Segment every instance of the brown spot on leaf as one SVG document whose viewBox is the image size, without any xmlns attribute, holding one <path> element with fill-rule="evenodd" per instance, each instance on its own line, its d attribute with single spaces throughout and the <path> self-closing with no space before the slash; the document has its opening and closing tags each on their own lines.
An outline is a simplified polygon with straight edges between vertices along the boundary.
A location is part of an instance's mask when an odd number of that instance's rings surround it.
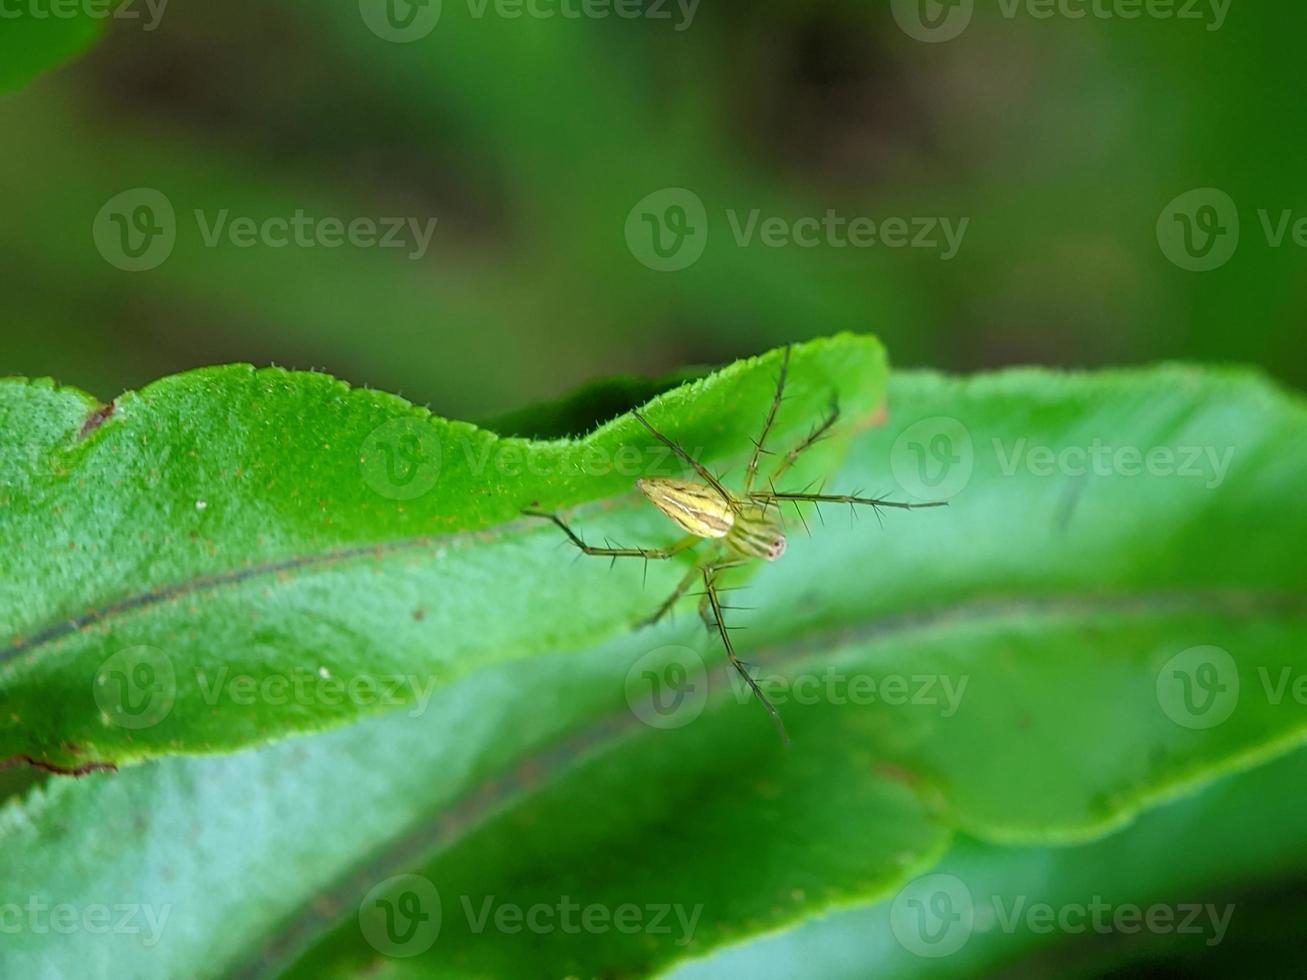
<svg viewBox="0 0 1307 980">
<path fill-rule="evenodd" d="M 882 760 L 875 765 L 875 771 L 882 777 L 911 786 L 917 785 L 921 780 L 920 775 L 912 771 L 894 763 Z"/>
<path fill-rule="evenodd" d="M 93 761 L 87 762 L 75 767 L 64 767 L 26 755 L 16 755 L 0 761 L 0 769 L 22 764 L 58 775 L 68 775 L 78 777 L 86 775 L 95 770 L 116 771 L 118 766 L 107 762 Z"/>
<path fill-rule="evenodd" d="M 95 409 L 85 420 L 78 434 L 78 441 L 86 438 L 103 424 L 115 411 L 116 403 L 112 401 Z"/>
</svg>

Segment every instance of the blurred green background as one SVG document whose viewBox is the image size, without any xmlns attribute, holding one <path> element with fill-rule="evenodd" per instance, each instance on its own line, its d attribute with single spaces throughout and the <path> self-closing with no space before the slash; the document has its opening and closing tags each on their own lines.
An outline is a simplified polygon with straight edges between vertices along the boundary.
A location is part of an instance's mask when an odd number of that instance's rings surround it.
<svg viewBox="0 0 1307 980">
<path fill-rule="evenodd" d="M 593 376 L 720 362 L 786 342 L 848 329 L 878 332 L 896 364 L 970 371 L 1023 362 L 1080 367 L 1180 358 L 1255 363 L 1295 386 L 1307 380 L 1297 343 L 1307 306 L 1301 247 L 1268 242 L 1258 211 L 1307 217 L 1299 51 L 1307 10 L 1291 4 L 1195 4 L 1195 18 L 1034 16 L 1028 6 L 980 2 L 965 29 L 943 44 L 915 39 L 885 3 L 749 1 L 661 7 L 667 18 L 508 17 L 474 0 L 391 10 L 419 17 L 415 40 L 389 39 L 376 3 L 229 2 L 170 6 L 110 20 L 101 44 L 0 100 L 7 150 L 0 158 L 0 267 L 5 289 L 0 374 L 50 375 L 106 398 L 170 372 L 227 360 L 320 368 L 353 382 L 399 392 L 448 416 L 481 418 L 560 393 Z M 438 220 L 429 251 L 414 259 L 409 248 L 205 244 L 203 222 L 294 216 Z M 965 239 L 949 261 L 935 248 L 739 243 L 731 227 L 754 212 L 783 218 L 966 219 Z M 1242 234 L 1232 259 L 1208 273 L 1182 270 L 1159 247 L 1158 216 L 1180 193 L 1218 187 L 1237 204 Z M 98 212 L 119 192 L 142 186 L 160 191 L 176 210 L 176 247 L 156 268 L 127 273 L 108 261 L 92 235 Z M 707 244 L 701 258 L 679 271 L 656 271 L 640 260 L 638 202 L 663 188 L 686 188 L 705 206 Z"/>
</svg>

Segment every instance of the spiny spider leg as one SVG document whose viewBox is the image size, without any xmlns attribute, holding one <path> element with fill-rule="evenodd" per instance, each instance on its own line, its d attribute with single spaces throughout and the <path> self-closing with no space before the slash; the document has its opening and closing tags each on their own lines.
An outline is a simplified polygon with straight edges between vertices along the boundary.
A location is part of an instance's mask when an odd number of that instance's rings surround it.
<svg viewBox="0 0 1307 980">
<path fill-rule="evenodd" d="M 709 631 L 713 631 L 719 627 L 716 618 L 710 618 L 711 607 L 709 594 L 706 589 L 703 593 L 696 593 L 701 596 L 698 609 L 700 617 Z M 746 560 L 739 559 L 704 564 L 704 568 L 714 573 L 731 568 L 738 567 L 747 564 Z M 715 593 L 719 596 L 724 592 L 734 591 L 734 589 L 724 589 L 716 588 Z"/>
<path fill-rule="evenodd" d="M 794 502 L 830 503 L 871 506 L 874 510 L 885 508 L 910 510 L 948 506 L 948 501 L 936 501 L 915 503 L 893 501 L 882 498 L 871 498 L 858 495 L 843 495 L 801 492 L 779 492 L 773 491 L 756 491 L 750 494 L 751 499 L 766 506 L 787 501 Z"/>
<path fill-rule="evenodd" d="M 760 435 L 754 443 L 754 448 L 747 466 L 742 493 L 747 495 L 750 491 L 757 472 L 760 454 L 766 451 L 764 446 L 782 400 L 791 354 L 791 348 L 788 344 L 784 350 L 774 395 Z"/>
<path fill-rule="evenodd" d="M 832 402 L 831 410 L 827 417 L 812 430 L 806 438 L 790 450 L 769 476 L 769 482 L 774 484 L 777 479 L 791 467 L 801 454 L 820 442 L 839 419 L 840 415 L 838 403 Z"/>
<path fill-rule="evenodd" d="M 715 582 L 716 571 L 723 566 L 719 565 L 706 565 L 701 568 L 705 587 L 705 596 L 716 620 L 716 626 L 731 664 L 745 681 L 770 715 L 784 744 L 790 744 L 784 725 L 777 711 L 735 653 L 728 629 L 725 625 L 722 615 L 722 608 Z"/>
<path fill-rule="evenodd" d="M 669 448 L 680 458 L 695 470 L 698 475 L 721 496 L 723 500 L 734 510 L 738 507 L 738 500 L 723 486 L 718 478 L 677 443 L 657 430 L 638 410 L 633 410 L 632 414 L 653 436 Z"/>
<path fill-rule="evenodd" d="M 658 608 L 654 613 L 639 623 L 639 627 L 651 627 L 660 621 L 673 607 L 678 600 L 688 591 L 690 587 L 700 576 L 700 569 L 697 565 L 690 568 L 671 594 Z"/>
<path fill-rule="evenodd" d="M 666 547 L 650 549 L 645 548 L 597 547 L 589 545 L 582 539 L 560 518 L 555 514 L 528 510 L 523 512 L 525 515 L 543 518 L 551 521 L 560 528 L 580 551 L 588 555 L 619 557 L 637 557 L 649 560 L 663 560 L 668 559 L 700 543 L 703 539 L 694 535 L 688 535 Z"/>
</svg>

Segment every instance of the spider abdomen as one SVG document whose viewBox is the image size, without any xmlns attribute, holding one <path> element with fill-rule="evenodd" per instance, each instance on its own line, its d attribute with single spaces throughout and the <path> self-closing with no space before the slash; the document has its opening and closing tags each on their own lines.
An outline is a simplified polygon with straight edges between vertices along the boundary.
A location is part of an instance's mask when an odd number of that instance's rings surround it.
<svg viewBox="0 0 1307 980">
<path fill-rule="evenodd" d="M 705 538 L 720 538 L 727 537 L 736 519 L 732 506 L 711 486 L 693 481 L 671 478 L 645 478 L 637 481 L 637 486 L 658 509 L 690 534 Z"/>
<path fill-rule="evenodd" d="M 781 557 L 786 547 L 786 538 L 778 521 L 768 515 L 764 508 L 737 500 L 726 500 L 716 488 L 694 481 L 672 478 L 645 478 L 637 481 L 637 486 L 658 509 L 689 533 L 704 538 L 723 538 L 730 549 L 742 556 L 772 561 Z"/>
</svg>

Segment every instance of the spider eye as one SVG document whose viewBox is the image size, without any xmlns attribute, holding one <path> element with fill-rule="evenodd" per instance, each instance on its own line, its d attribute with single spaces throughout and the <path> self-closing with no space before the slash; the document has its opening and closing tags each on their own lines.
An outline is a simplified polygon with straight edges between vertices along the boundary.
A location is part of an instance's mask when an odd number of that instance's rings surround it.
<svg viewBox="0 0 1307 980">
<path fill-rule="evenodd" d="M 767 559 L 773 561 L 778 559 L 785 553 L 787 545 L 787 539 L 782 535 L 778 535 L 768 549 L 767 555 Z"/>
</svg>

